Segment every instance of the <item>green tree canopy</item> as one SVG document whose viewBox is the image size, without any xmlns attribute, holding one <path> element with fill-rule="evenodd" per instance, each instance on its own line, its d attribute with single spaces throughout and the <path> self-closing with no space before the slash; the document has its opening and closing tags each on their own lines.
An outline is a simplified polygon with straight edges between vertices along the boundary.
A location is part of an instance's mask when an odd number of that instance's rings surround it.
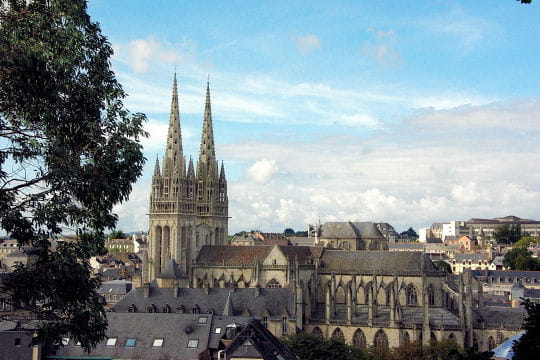
<svg viewBox="0 0 540 360">
<path fill-rule="evenodd" d="M 124 108 L 122 100 L 126 96 L 110 67 L 112 49 L 97 24 L 90 21 L 85 0 L 0 0 L 0 227 L 21 245 L 34 247 L 37 258 L 35 264 L 27 266 L 19 263 L 4 279 L 2 291 L 10 296 L 13 304 L 33 312 L 37 318 L 49 320 L 40 324 L 39 339 L 52 343 L 62 335 L 71 337 L 87 350 L 105 338 L 106 320 L 104 311 L 96 291 L 100 281 L 90 277 L 89 257 L 107 252 L 104 246 L 105 230 L 114 229 L 118 217 L 112 213 L 112 206 L 127 199 L 133 184 L 141 173 L 144 162 L 139 138 L 145 135 L 142 126 L 146 116 L 142 114 L 131 114 Z M 76 233 L 78 241 L 61 245 L 53 252 L 50 240 L 60 236 L 64 228 Z"/>
<path fill-rule="evenodd" d="M 527 317 L 524 319 L 523 328 L 525 332 L 519 340 L 515 341 L 513 347 L 514 355 L 513 360 L 525 360 L 537 358 L 538 354 L 540 354 L 540 304 L 533 303 L 528 299 L 523 302 L 523 304 L 527 312 Z"/>
<path fill-rule="evenodd" d="M 514 243 L 518 241 L 521 237 L 521 226 L 518 224 L 506 224 L 502 225 L 496 226 L 493 232 L 493 238 L 499 243 Z"/>
<path fill-rule="evenodd" d="M 540 261 L 532 257 L 532 253 L 524 247 L 517 247 L 505 253 L 503 260 L 503 265 L 513 270 L 522 270 L 526 271 L 533 270 L 540 270 Z"/>
<path fill-rule="evenodd" d="M 123 239 L 127 238 L 127 236 L 121 229 L 117 229 L 110 233 L 109 238 L 114 239 Z"/>
</svg>

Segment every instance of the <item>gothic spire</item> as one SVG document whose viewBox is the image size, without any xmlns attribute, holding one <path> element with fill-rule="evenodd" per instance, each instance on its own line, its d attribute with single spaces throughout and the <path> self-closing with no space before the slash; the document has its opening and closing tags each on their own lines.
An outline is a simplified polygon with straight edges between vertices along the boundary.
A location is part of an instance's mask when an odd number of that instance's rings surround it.
<svg viewBox="0 0 540 360">
<path fill-rule="evenodd" d="M 222 160 L 221 164 L 221 168 L 220 170 L 219 179 L 220 181 L 224 181 L 226 180 L 224 164 Z"/>
<path fill-rule="evenodd" d="M 182 148 L 182 141 L 180 125 L 180 120 L 178 96 L 176 72 L 174 75 L 173 84 L 170 115 L 166 152 L 163 167 L 169 171 L 175 168 L 182 168 L 180 163 L 183 159 Z"/>
<path fill-rule="evenodd" d="M 156 177 L 160 176 L 160 168 L 158 156 L 156 155 L 155 167 L 154 168 L 154 174 L 152 174 Z"/>
<path fill-rule="evenodd" d="M 188 178 L 195 178 L 195 173 L 194 169 L 193 160 L 191 156 L 190 157 L 188 168 L 187 175 Z"/>
<path fill-rule="evenodd" d="M 215 161 L 215 151 L 213 131 L 211 108 L 210 95 L 209 82 L 207 82 L 206 97 L 203 125 L 200 149 L 199 162 L 206 164 L 205 169 L 207 172 L 212 161 Z"/>
</svg>

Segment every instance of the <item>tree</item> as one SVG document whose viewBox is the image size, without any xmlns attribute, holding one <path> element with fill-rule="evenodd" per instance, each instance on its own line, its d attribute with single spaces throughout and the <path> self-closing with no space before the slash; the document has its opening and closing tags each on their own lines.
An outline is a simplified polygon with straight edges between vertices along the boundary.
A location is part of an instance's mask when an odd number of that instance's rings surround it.
<svg viewBox="0 0 540 360">
<path fill-rule="evenodd" d="M 523 328 L 525 332 L 520 339 L 514 342 L 513 347 L 514 355 L 513 360 L 523 360 L 536 358 L 540 352 L 540 304 L 533 303 L 527 298 L 523 303 L 528 316 L 524 319 Z"/>
<path fill-rule="evenodd" d="M 324 339 L 310 334 L 302 333 L 301 334 L 289 335 L 284 341 L 291 351 L 301 359 L 304 360 L 318 360 L 322 359 L 335 360 L 360 360 L 369 359 L 372 357 L 361 349 L 346 344 L 342 341 L 335 339 Z"/>
<path fill-rule="evenodd" d="M 144 162 L 139 138 L 146 135 L 142 127 L 146 117 L 142 114 L 131 114 L 124 108 L 122 100 L 126 95 L 111 70 L 109 60 L 113 51 L 97 24 L 90 21 L 85 0 L 0 0 L 0 123 L 0 227 L 21 245 L 34 247 L 37 262 L 27 266 L 20 263 L 3 278 L 2 291 L 9 296 L 14 306 L 30 311 L 39 319 L 47 320 L 39 323 L 38 340 L 52 343 L 62 336 L 70 336 L 88 350 L 104 339 L 107 322 L 102 305 L 96 292 L 100 280 L 90 277 L 89 257 L 107 253 L 104 246 L 105 230 L 114 229 L 118 217 L 111 212 L 114 204 L 126 200 L 136 179 L 140 176 Z M 60 245 L 52 252 L 50 240 L 60 236 L 64 230 L 76 233 L 78 241 Z"/>
<path fill-rule="evenodd" d="M 528 236 L 522 236 L 520 240 L 517 241 L 514 245 L 514 247 L 519 247 L 528 248 L 531 243 L 534 243 L 538 245 L 540 241 L 539 239 L 533 239 L 532 237 Z"/>
<path fill-rule="evenodd" d="M 505 253 L 503 260 L 503 265 L 508 268 L 515 270 L 540 270 L 540 261 L 532 257 L 532 253 L 523 247 L 517 247 Z"/>
<path fill-rule="evenodd" d="M 116 229 L 118 230 L 114 230 L 109 236 L 109 238 L 114 239 L 123 239 L 127 238 L 127 235 L 120 229 Z"/>
<path fill-rule="evenodd" d="M 405 231 L 404 231 L 399 234 L 403 237 L 414 238 L 418 238 L 418 235 L 415 230 L 411 227 L 410 227 Z"/>
<path fill-rule="evenodd" d="M 435 264 L 439 270 L 444 271 L 451 274 L 452 273 L 452 269 L 450 264 L 443 260 L 439 260 L 435 261 Z"/>
<path fill-rule="evenodd" d="M 521 237 L 521 228 L 520 224 L 506 224 L 495 227 L 493 232 L 493 236 L 495 240 L 499 243 L 514 243 L 518 241 Z"/>
<path fill-rule="evenodd" d="M 294 236 L 295 232 L 294 229 L 290 228 L 286 228 L 283 233 L 286 236 Z"/>
</svg>

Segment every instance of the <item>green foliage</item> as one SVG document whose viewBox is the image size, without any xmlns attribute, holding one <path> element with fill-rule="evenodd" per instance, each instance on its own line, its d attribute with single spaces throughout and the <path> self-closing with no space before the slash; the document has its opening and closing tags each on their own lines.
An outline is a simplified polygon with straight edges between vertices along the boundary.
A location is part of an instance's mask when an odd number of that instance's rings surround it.
<svg viewBox="0 0 540 360">
<path fill-rule="evenodd" d="M 514 245 L 514 247 L 518 247 L 527 248 L 532 244 L 540 244 L 540 239 L 535 239 L 529 236 L 522 236 L 520 240 L 517 241 Z"/>
<path fill-rule="evenodd" d="M 341 341 L 334 339 L 323 339 L 310 334 L 303 333 L 289 336 L 284 340 L 285 343 L 293 353 L 303 360 L 318 360 L 322 359 L 335 360 L 356 360 L 371 359 L 370 355 L 366 352 L 358 348 L 348 345 Z"/>
<path fill-rule="evenodd" d="M 39 340 L 53 342 L 63 335 L 70 336 L 88 350 L 105 338 L 106 317 L 96 292 L 100 282 L 90 277 L 89 257 L 106 253 L 104 243 L 106 230 L 114 229 L 118 217 L 111 212 L 114 205 L 127 199 L 133 184 L 140 175 L 144 162 L 139 138 L 146 135 L 142 127 L 146 117 L 142 114 L 130 114 L 123 105 L 124 92 L 110 68 L 110 57 L 113 51 L 97 24 L 90 21 L 85 0 L 0 0 L 0 123 L 0 228 L 22 245 L 35 247 L 37 259 L 35 264 L 28 266 L 19 264 L 13 273 L 6 276 L 2 291 L 10 295 L 13 303 L 34 313 L 37 318 L 50 320 L 40 323 Z M 53 253 L 50 240 L 59 236 L 64 228 L 76 233 L 79 241 L 61 245 Z"/>
<path fill-rule="evenodd" d="M 518 224 L 505 224 L 496 227 L 493 232 L 493 238 L 499 243 L 503 243 L 508 244 L 517 242 L 522 237 L 521 230 L 521 226 Z"/>
<path fill-rule="evenodd" d="M 527 317 L 524 319 L 523 328 L 525 332 L 519 340 L 515 341 L 513 347 L 514 355 L 513 359 L 518 360 L 535 359 L 540 353 L 540 304 L 533 303 L 527 298 L 523 303 L 523 304 L 527 312 Z"/>
<path fill-rule="evenodd" d="M 439 270 L 443 270 L 450 274 L 452 273 L 452 269 L 450 264 L 443 260 L 439 260 L 435 261 L 435 264 Z"/>
<path fill-rule="evenodd" d="M 445 339 L 441 341 L 432 340 L 428 346 L 423 346 L 420 341 L 405 343 L 398 347 L 390 350 L 382 351 L 377 351 L 373 346 L 367 350 L 363 350 L 354 346 L 346 344 L 335 339 L 323 339 L 310 334 L 297 334 L 289 336 L 284 340 L 286 344 L 300 359 L 307 360 L 333 359 L 346 360 L 409 360 L 413 359 L 418 360 L 487 360 L 491 358 L 493 352 L 478 352 L 472 349 L 466 351 L 462 348 L 452 339 Z"/>
<path fill-rule="evenodd" d="M 294 236 L 295 232 L 294 229 L 290 228 L 286 228 L 283 232 L 284 235 L 289 236 Z"/>
<path fill-rule="evenodd" d="M 415 230 L 411 227 L 410 227 L 405 231 L 404 231 L 399 234 L 403 237 L 414 238 L 418 238 L 418 235 Z"/>
<path fill-rule="evenodd" d="M 127 237 L 127 236 L 121 229 L 117 229 L 110 233 L 109 238 L 114 239 L 126 239 Z"/>
<path fill-rule="evenodd" d="M 505 253 L 503 260 L 503 264 L 504 266 L 513 270 L 520 270 L 531 271 L 540 270 L 540 262 L 538 259 L 531 257 L 532 253 L 524 247 L 517 247 Z"/>
</svg>

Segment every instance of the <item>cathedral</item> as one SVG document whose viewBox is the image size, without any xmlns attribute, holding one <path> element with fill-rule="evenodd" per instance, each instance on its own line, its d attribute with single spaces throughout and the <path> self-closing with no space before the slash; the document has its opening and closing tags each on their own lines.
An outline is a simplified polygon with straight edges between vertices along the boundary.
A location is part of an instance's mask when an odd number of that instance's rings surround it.
<svg viewBox="0 0 540 360">
<path fill-rule="evenodd" d="M 143 273 L 137 287 L 112 308 L 117 312 L 150 312 L 208 314 L 223 316 L 247 316 L 257 318 L 276 336 L 285 336 L 299 332 L 306 332 L 325 338 L 336 338 L 362 348 L 373 346 L 380 348 L 396 347 L 413 340 L 421 340 L 425 345 L 432 339 L 454 338 L 461 346 L 490 350 L 521 329 L 522 313 L 485 305 L 482 284 L 468 272 L 454 276 L 436 267 L 426 254 L 419 252 L 389 252 L 387 241 L 373 222 L 327 222 L 317 230 L 317 246 L 269 245 L 231 246 L 227 243 L 228 215 L 227 183 L 223 164 L 218 164 L 215 153 L 209 85 L 207 85 L 199 158 L 196 166 L 183 155 L 176 74 L 173 83 L 169 126 L 165 153 L 161 165 L 156 158 L 150 197 L 149 222 L 149 245 L 143 256 Z"/>
<path fill-rule="evenodd" d="M 152 178 L 149 212 L 149 246 L 143 261 L 146 265 L 143 278 L 146 282 L 156 278 L 167 270 L 187 276 L 191 270 L 191 265 L 203 245 L 225 245 L 228 228 L 228 207 L 227 184 L 224 165 L 216 160 L 209 83 L 207 85 L 199 156 L 195 167 L 192 157 L 187 161 L 183 151 L 177 81 L 175 73 L 173 82 L 172 95 L 166 147 L 161 165 L 157 157 Z"/>
</svg>

